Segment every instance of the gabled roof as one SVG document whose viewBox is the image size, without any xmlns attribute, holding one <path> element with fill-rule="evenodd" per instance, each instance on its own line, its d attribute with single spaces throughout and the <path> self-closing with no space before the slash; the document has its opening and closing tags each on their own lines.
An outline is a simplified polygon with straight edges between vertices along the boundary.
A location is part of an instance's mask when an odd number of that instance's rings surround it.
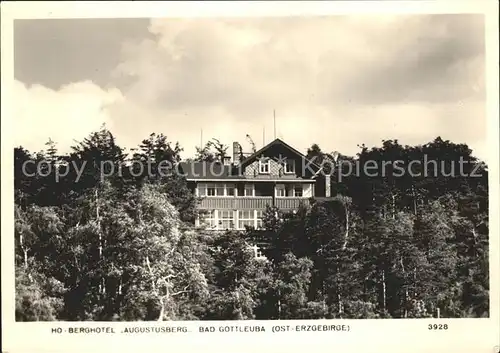
<svg viewBox="0 0 500 353">
<path fill-rule="evenodd" d="M 243 166 L 247 165 L 253 162 L 257 159 L 267 150 L 272 147 L 276 145 L 281 145 L 283 146 L 299 157 L 311 163 L 309 164 L 319 169 L 321 168 L 319 165 L 313 162 L 308 160 L 306 156 L 277 137 L 276 139 L 271 142 L 243 160 L 240 164 Z"/>
<path fill-rule="evenodd" d="M 306 161 L 312 166 L 320 170 L 321 168 L 319 165 L 311 161 L 304 155 L 280 139 L 277 138 L 265 146 L 249 156 L 236 165 L 226 165 L 219 161 L 210 162 L 190 161 L 184 161 L 179 163 L 180 168 L 187 180 L 224 180 L 247 179 L 244 174 L 245 167 L 259 158 L 265 151 L 274 146 L 279 145 L 283 146 L 294 154 Z"/>
</svg>

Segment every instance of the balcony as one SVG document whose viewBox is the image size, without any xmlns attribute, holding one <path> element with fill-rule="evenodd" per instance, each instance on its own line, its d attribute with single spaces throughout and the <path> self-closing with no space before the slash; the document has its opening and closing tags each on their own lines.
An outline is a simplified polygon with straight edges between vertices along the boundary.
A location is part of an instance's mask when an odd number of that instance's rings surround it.
<svg viewBox="0 0 500 353">
<path fill-rule="evenodd" d="M 309 198 L 293 197 L 284 197 L 280 198 L 276 198 L 275 200 L 275 204 L 279 209 L 284 210 L 298 209 L 301 203 L 308 205 L 309 203 Z"/>
<path fill-rule="evenodd" d="M 263 197 L 207 197 L 201 200 L 200 209 L 236 209 L 240 210 L 249 209 L 265 209 L 267 205 L 272 205 L 273 200 L 271 196 L 267 196 Z"/>
<path fill-rule="evenodd" d="M 267 205 L 272 206 L 273 204 L 273 196 L 257 196 L 255 197 L 207 197 L 202 199 L 200 205 L 200 209 L 222 209 L 243 210 L 247 209 L 256 210 L 261 210 L 265 209 Z M 291 197 L 283 197 L 281 198 L 274 198 L 275 204 L 279 209 L 286 210 L 297 209 L 301 202 L 308 205 L 309 201 L 309 198 Z"/>
</svg>

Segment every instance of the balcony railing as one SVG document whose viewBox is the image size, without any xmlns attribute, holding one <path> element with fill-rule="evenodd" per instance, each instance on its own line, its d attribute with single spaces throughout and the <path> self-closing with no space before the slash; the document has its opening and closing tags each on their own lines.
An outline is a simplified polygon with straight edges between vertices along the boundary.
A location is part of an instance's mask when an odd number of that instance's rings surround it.
<svg viewBox="0 0 500 353">
<path fill-rule="evenodd" d="M 201 200 L 200 209 L 221 209 L 244 210 L 246 209 L 257 210 L 265 209 L 267 205 L 272 206 L 273 204 L 273 197 L 269 196 L 259 196 L 255 197 L 206 197 Z M 309 198 L 291 197 L 284 197 L 282 198 L 274 198 L 274 205 L 283 210 L 296 209 L 298 208 L 301 202 L 308 205 L 309 201 Z"/>
<path fill-rule="evenodd" d="M 267 205 L 272 205 L 272 197 L 267 197 L 207 197 L 201 200 L 200 209 L 236 209 L 240 210 L 249 209 L 265 209 Z"/>
<path fill-rule="evenodd" d="M 282 198 L 276 198 L 275 201 L 275 206 L 282 210 L 298 209 L 301 203 L 305 204 L 306 206 L 309 202 L 309 198 L 289 197 L 284 197 Z"/>
</svg>

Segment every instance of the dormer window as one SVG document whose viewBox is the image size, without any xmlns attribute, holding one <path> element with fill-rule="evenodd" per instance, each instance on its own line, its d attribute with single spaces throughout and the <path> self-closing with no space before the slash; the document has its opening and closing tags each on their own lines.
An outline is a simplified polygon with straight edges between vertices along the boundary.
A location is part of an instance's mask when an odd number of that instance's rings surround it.
<svg viewBox="0 0 500 353">
<path fill-rule="evenodd" d="M 270 172 L 270 159 L 260 159 L 259 162 L 259 173 L 262 174 L 269 174 Z"/>
<path fill-rule="evenodd" d="M 290 174 L 295 173 L 295 160 L 286 160 L 284 163 L 284 171 L 286 174 Z"/>
</svg>

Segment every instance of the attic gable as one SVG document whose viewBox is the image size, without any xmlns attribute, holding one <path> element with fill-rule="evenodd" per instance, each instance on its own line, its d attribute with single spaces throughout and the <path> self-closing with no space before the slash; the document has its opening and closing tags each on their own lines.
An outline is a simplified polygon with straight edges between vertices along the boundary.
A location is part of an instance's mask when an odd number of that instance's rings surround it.
<svg viewBox="0 0 500 353">
<path fill-rule="evenodd" d="M 318 170 L 320 169 L 320 166 L 313 162 L 308 160 L 306 156 L 280 139 L 277 138 L 251 155 L 249 156 L 240 163 L 241 166 L 244 167 L 252 163 L 260 158 L 271 148 L 277 146 L 281 146 L 294 155 L 298 158 L 308 161 L 310 165 Z"/>
</svg>

